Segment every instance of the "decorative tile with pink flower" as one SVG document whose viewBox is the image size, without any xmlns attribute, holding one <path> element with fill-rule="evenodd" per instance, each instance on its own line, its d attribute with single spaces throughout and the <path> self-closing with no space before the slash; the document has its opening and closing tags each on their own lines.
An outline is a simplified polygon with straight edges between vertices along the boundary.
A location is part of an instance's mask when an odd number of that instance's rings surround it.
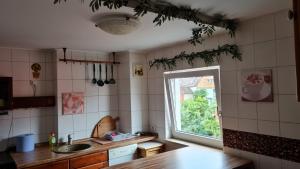
<svg viewBox="0 0 300 169">
<path fill-rule="evenodd" d="M 63 114 L 65 115 L 78 114 L 82 114 L 84 111 L 84 93 L 82 92 L 74 92 L 72 93 L 64 93 L 62 94 L 63 106 Z"/>
</svg>

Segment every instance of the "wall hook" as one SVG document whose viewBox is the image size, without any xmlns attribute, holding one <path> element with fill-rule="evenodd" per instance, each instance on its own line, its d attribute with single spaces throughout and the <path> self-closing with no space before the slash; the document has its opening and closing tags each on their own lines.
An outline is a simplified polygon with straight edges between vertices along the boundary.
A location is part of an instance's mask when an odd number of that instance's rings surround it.
<svg viewBox="0 0 300 169">
<path fill-rule="evenodd" d="M 66 62 L 67 65 L 66 56 L 66 52 L 67 48 L 63 48 L 64 57 L 64 61 Z"/>
</svg>

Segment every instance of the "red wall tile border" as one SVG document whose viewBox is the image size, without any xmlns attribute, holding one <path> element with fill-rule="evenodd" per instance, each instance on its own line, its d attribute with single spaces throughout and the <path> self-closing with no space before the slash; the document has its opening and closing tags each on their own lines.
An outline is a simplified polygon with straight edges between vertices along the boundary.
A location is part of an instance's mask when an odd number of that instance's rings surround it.
<svg viewBox="0 0 300 169">
<path fill-rule="evenodd" d="M 223 129 L 223 138 L 224 146 L 245 151 L 273 157 L 282 159 L 296 162 L 300 162 L 300 140 L 286 138 L 274 136 L 265 135 L 254 133 L 245 132 L 241 131 L 237 131 L 228 129 Z"/>
</svg>

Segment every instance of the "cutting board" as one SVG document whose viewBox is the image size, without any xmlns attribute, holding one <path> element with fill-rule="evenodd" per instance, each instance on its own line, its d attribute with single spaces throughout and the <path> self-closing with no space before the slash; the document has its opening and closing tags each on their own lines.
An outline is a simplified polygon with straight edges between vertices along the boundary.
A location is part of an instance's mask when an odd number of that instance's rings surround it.
<svg viewBox="0 0 300 169">
<path fill-rule="evenodd" d="M 92 138 L 98 138 L 102 139 L 107 132 L 116 130 L 117 126 L 117 124 L 116 124 L 119 119 L 118 117 L 114 118 L 110 116 L 106 116 L 102 118 L 96 125 L 94 129 L 92 134 Z"/>
</svg>

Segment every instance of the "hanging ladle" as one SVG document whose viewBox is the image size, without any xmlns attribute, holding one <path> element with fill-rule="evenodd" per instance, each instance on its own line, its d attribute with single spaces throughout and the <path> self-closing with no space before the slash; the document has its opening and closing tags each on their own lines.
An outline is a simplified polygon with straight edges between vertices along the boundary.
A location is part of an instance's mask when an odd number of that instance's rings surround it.
<svg viewBox="0 0 300 169">
<path fill-rule="evenodd" d="M 95 64 L 93 64 L 93 76 L 92 83 L 95 84 L 97 83 L 97 81 L 95 77 Z"/>
<path fill-rule="evenodd" d="M 97 81 L 97 85 L 102 87 L 103 85 L 104 87 L 104 82 L 103 82 L 101 74 L 102 74 L 102 71 L 101 64 L 99 64 L 99 80 Z"/>
<path fill-rule="evenodd" d="M 109 84 L 109 82 L 107 76 L 107 72 L 108 68 L 107 70 L 107 64 L 105 64 L 105 73 L 106 77 L 104 82 L 105 84 Z"/>
<path fill-rule="evenodd" d="M 113 63 L 111 65 L 111 78 L 109 82 L 111 84 L 115 84 L 116 82 L 114 78 L 114 76 L 113 72 L 114 74 L 113 65 L 115 62 L 115 52 L 111 53 L 113 54 Z"/>
<path fill-rule="evenodd" d="M 109 82 L 111 84 L 115 84 L 116 82 L 114 78 L 113 71 L 114 71 L 113 68 L 113 64 L 111 64 L 111 78 Z"/>
</svg>

